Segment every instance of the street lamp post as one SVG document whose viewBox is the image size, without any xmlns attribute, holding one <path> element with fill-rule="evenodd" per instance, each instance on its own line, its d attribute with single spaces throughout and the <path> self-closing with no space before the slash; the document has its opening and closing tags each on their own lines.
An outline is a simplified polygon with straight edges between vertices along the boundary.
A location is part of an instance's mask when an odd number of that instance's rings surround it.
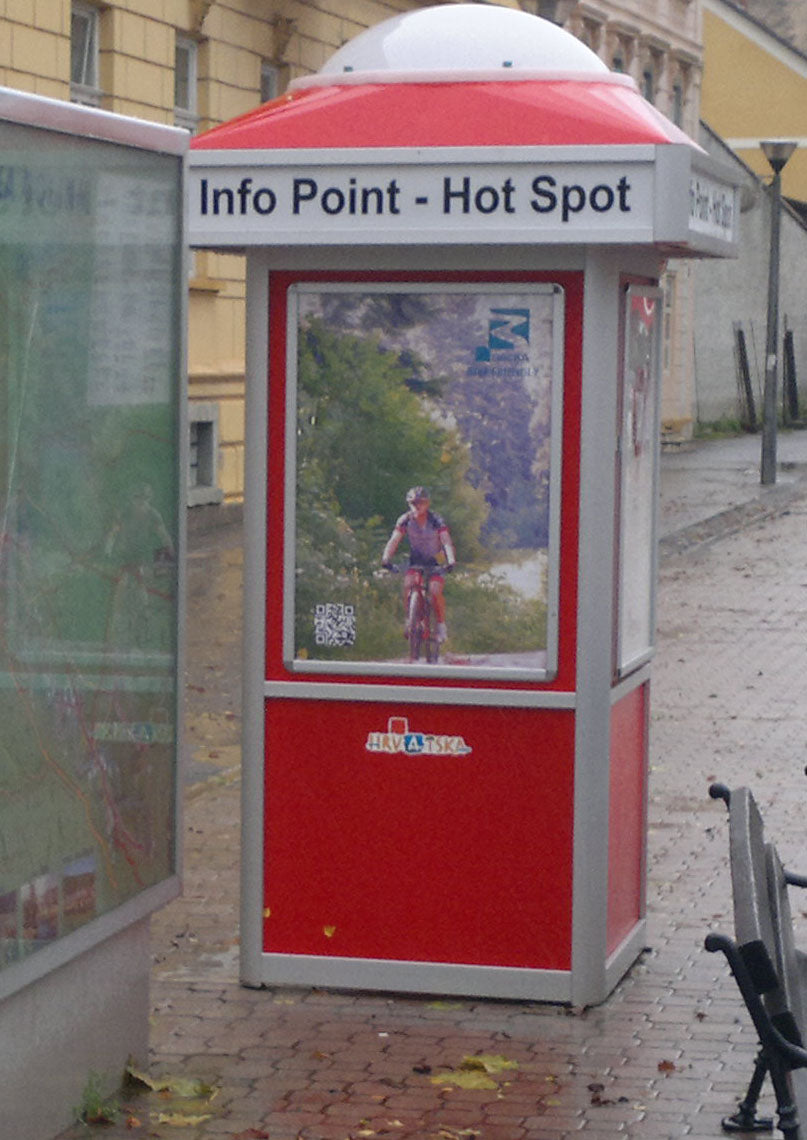
<svg viewBox="0 0 807 1140">
<path fill-rule="evenodd" d="M 779 140 L 767 140 L 759 143 L 773 172 L 770 203 L 771 212 L 765 368 L 763 402 L 763 417 L 760 480 L 763 485 L 776 483 L 777 411 L 779 272 L 781 204 L 781 172 L 796 148 L 796 142 Z"/>
</svg>

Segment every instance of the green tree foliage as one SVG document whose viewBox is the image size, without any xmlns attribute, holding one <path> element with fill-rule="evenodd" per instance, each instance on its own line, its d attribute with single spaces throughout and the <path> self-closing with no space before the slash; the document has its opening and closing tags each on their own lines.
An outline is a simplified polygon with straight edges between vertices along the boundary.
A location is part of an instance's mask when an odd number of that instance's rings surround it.
<svg viewBox="0 0 807 1140">
<path fill-rule="evenodd" d="M 463 528 L 455 537 L 473 547 L 485 514 L 484 500 L 478 495 L 473 510 L 463 483 L 469 460 L 466 449 L 454 431 L 446 428 L 429 412 L 428 399 L 415 394 L 408 385 L 414 367 L 410 358 L 403 362 L 396 353 L 384 350 L 375 340 L 337 333 L 316 319 L 301 332 L 298 381 L 298 477 L 314 476 L 322 492 L 332 496 L 339 514 L 353 525 L 378 516 L 390 525 L 405 508 L 404 493 L 415 482 L 431 487 L 436 508 L 447 513 L 453 505 L 463 503 L 460 520 L 451 511 L 454 528 Z"/>
</svg>

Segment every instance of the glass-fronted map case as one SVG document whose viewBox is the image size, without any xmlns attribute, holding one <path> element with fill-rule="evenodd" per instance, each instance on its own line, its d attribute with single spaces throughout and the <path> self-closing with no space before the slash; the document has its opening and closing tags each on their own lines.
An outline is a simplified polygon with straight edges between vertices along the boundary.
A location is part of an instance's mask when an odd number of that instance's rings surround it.
<svg viewBox="0 0 807 1140">
<path fill-rule="evenodd" d="M 0 547 L 0 973 L 173 875 L 177 716 L 178 392 L 181 350 L 180 280 L 182 163 L 179 157 L 3 121 L 0 131 Z"/>
</svg>

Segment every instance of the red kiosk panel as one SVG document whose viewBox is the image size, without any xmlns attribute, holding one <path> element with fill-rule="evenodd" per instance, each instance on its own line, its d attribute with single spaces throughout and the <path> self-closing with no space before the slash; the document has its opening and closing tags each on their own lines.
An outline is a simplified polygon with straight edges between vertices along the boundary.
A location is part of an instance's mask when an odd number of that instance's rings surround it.
<svg viewBox="0 0 807 1140">
<path fill-rule="evenodd" d="M 267 778 L 265 950 L 272 953 L 527 967 L 566 970 L 570 969 L 574 714 L 566 711 L 410 704 L 292 700 L 270 702 L 266 723 Z"/>
<path fill-rule="evenodd" d="M 270 955 L 506 967 L 568 972 L 571 968 L 575 715 L 568 698 L 575 674 L 581 274 L 384 274 L 270 274 L 271 333 L 265 745 L 264 952 Z M 344 354 L 373 381 L 380 322 L 383 368 L 408 362 L 407 383 L 434 429 L 445 434 L 445 469 L 459 438 L 472 462 L 487 463 L 485 486 L 495 488 L 497 456 L 508 457 L 508 437 L 493 439 L 497 418 L 528 448 L 526 468 L 546 521 L 534 540 L 541 560 L 546 622 L 534 649 L 442 650 L 438 665 L 407 661 L 400 628 L 392 655 L 321 650 L 301 640 L 301 616 L 310 613 L 305 591 L 311 577 L 326 583 L 321 601 L 355 611 L 360 635 L 363 597 L 373 591 L 391 614 L 399 604 L 400 582 L 381 572 L 381 552 L 393 519 L 354 508 L 331 534 L 334 501 L 347 502 L 343 468 L 362 470 L 372 437 L 335 451 L 307 446 L 342 399 L 351 421 L 363 414 L 361 387 L 351 404 L 343 394 L 356 375 L 339 371 Z M 475 563 L 458 524 L 457 571 L 445 584 L 450 624 L 458 645 L 474 607 L 461 608 L 462 591 L 477 590 L 477 612 L 491 596 L 490 570 L 497 557 L 524 561 L 527 542 L 480 532 Z M 338 600 L 343 565 L 325 542 L 340 555 L 373 527 L 382 537 L 372 563 L 355 562 L 356 606 Z M 459 523 L 464 501 L 481 504 L 483 492 L 462 474 L 460 482 L 437 482 L 441 508 Z M 452 386 L 473 385 L 473 400 L 493 397 L 485 411 L 486 437 L 480 444 L 467 424 L 475 410 L 469 396 L 446 397 Z M 358 480 L 360 509 L 394 462 L 382 453 Z M 335 341 L 321 319 L 334 309 L 348 330 Z M 300 282 L 313 298 L 315 317 L 301 318 Z M 491 494 L 489 517 L 517 519 Z M 396 478 L 394 503 L 422 468 L 414 467 L 407 484 Z M 517 596 L 499 585 L 494 589 L 516 608 Z M 507 405 L 523 399 L 525 413 Z"/>
<path fill-rule="evenodd" d="M 648 684 L 644 683 L 614 705 L 611 715 L 611 744 L 607 945 L 609 954 L 615 951 L 644 915 L 646 804 L 648 728 Z"/>
</svg>

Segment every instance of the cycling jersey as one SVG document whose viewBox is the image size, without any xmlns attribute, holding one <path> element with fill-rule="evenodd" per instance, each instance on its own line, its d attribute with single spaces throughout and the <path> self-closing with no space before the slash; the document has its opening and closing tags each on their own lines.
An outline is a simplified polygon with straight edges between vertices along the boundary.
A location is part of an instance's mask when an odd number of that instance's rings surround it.
<svg viewBox="0 0 807 1140">
<path fill-rule="evenodd" d="M 414 515 L 410 513 L 403 514 L 396 522 L 393 533 L 407 538 L 410 546 L 410 565 L 427 567 L 436 565 L 438 556 L 445 545 L 450 544 L 450 538 L 447 525 L 441 517 L 430 510 L 422 527 L 417 521 Z"/>
</svg>

